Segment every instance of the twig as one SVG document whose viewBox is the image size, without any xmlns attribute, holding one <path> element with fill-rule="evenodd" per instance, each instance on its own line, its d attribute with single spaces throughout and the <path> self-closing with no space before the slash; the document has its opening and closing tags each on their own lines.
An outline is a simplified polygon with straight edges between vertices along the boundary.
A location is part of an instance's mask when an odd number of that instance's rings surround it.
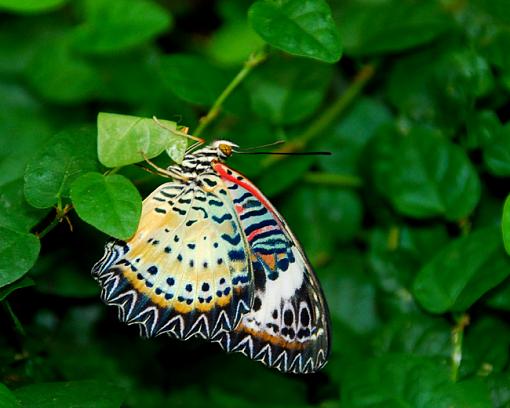
<svg viewBox="0 0 510 408">
<path fill-rule="evenodd" d="M 458 379 L 458 374 L 460 366 L 462 359 L 462 353 L 463 335 L 465 327 L 470 323 L 468 314 L 464 314 L 456 319 L 456 325 L 453 327 L 451 335 L 452 341 L 451 368 L 451 380 L 455 383 Z"/>
<path fill-rule="evenodd" d="M 247 61 L 244 63 L 243 67 L 218 97 L 206 115 L 200 119 L 199 125 L 193 133 L 196 136 L 201 135 L 204 130 L 219 114 L 225 101 L 235 89 L 255 67 L 265 61 L 268 55 L 267 50 L 263 49 L 251 54 Z"/>
<path fill-rule="evenodd" d="M 367 82 L 375 75 L 376 66 L 375 62 L 364 66 L 357 74 L 352 83 L 339 99 L 338 99 L 315 120 L 311 124 L 299 137 L 287 143 L 276 151 L 285 152 L 293 152 L 301 150 L 313 139 L 321 135 L 332 123 L 336 118 L 346 110 L 363 89 Z M 264 167 L 268 167 L 273 163 L 284 159 L 286 156 L 271 155 L 261 163 Z"/>
<path fill-rule="evenodd" d="M 305 174 L 304 181 L 309 183 L 316 184 L 329 185 L 339 187 L 359 187 L 362 185 L 362 181 L 359 177 L 351 175 L 346 175 L 330 173 L 316 172 L 310 172 Z"/>
</svg>

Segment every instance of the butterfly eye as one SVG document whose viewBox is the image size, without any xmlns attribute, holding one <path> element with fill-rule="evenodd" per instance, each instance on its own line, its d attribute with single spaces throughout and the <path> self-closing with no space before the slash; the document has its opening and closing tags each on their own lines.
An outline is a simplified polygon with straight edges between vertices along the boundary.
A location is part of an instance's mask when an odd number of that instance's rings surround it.
<svg viewBox="0 0 510 408">
<path fill-rule="evenodd" d="M 220 144 L 219 147 L 220 150 L 225 156 L 230 157 L 232 154 L 232 146 L 231 146 L 227 144 Z"/>
</svg>

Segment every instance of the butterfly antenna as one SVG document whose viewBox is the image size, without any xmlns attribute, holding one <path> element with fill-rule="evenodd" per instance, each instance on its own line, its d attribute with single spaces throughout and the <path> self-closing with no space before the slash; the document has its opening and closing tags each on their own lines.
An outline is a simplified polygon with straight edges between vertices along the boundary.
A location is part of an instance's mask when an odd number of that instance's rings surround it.
<svg viewBox="0 0 510 408">
<path fill-rule="evenodd" d="M 259 152 L 252 152 L 238 151 L 234 151 L 234 152 L 239 154 L 260 155 L 285 155 L 300 156 L 321 155 L 332 155 L 332 153 L 328 151 L 321 151 L 299 152 L 265 152 L 267 151 Z"/>
<path fill-rule="evenodd" d="M 258 149 L 270 147 L 278 145 L 285 143 L 285 141 L 283 140 L 280 140 L 267 144 L 256 146 L 250 147 L 246 147 L 240 148 L 244 151 L 258 150 L 256 149 Z"/>
<path fill-rule="evenodd" d="M 174 134 L 187 138 L 195 142 L 185 150 L 188 152 L 205 143 L 205 139 L 188 134 L 189 128 L 187 127 L 183 127 L 179 130 L 173 129 L 159 121 L 159 119 L 155 116 L 153 116 L 153 120 L 154 120 L 156 124 L 164 129 L 169 131 Z"/>
</svg>

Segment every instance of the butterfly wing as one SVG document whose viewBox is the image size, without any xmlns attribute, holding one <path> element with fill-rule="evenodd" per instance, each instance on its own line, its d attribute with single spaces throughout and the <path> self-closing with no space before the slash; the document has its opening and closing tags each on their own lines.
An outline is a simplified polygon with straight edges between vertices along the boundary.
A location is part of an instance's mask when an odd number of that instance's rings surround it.
<svg viewBox="0 0 510 408">
<path fill-rule="evenodd" d="M 182 340 L 197 335 L 210 339 L 225 330 L 231 330 L 237 326 L 243 314 L 249 311 L 252 302 L 253 290 L 252 270 L 248 255 L 245 251 L 247 244 L 230 199 L 224 189 L 219 186 L 217 176 L 208 176 L 208 190 L 197 184 L 165 183 L 144 200 L 139 227 L 134 236 L 128 241 L 114 241 L 106 245 L 105 255 L 93 268 L 92 273 L 102 287 L 102 299 L 107 303 L 118 307 L 120 320 L 132 324 L 139 324 L 142 335 L 151 336 L 167 333 Z"/>
<path fill-rule="evenodd" d="M 231 332 L 220 332 L 215 340 L 227 351 L 238 351 L 254 359 L 285 372 L 304 373 L 317 371 L 326 363 L 330 346 L 330 334 L 328 310 L 318 281 L 301 247 L 281 216 L 257 188 L 241 175 L 223 164 L 218 163 L 213 166 L 225 184 L 232 199 L 240 223 L 250 247 L 255 285 L 254 299 L 251 311 L 245 314 L 236 328 Z"/>
</svg>

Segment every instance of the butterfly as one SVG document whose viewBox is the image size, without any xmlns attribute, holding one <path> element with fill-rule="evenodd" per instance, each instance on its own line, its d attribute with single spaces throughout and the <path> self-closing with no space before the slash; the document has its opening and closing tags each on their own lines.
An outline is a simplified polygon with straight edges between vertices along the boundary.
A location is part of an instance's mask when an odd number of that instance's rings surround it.
<svg viewBox="0 0 510 408">
<path fill-rule="evenodd" d="M 101 296 L 105 304 L 117 306 L 120 320 L 129 324 L 137 324 L 143 336 L 149 337 L 165 334 L 183 340 L 196 336 L 218 343 L 226 352 L 238 352 L 283 372 L 311 373 L 320 369 L 326 364 L 330 348 L 330 328 L 328 310 L 321 287 L 303 250 L 283 218 L 256 186 L 242 175 L 224 163 L 239 147 L 230 141 L 220 140 L 202 148 L 188 151 L 181 164 L 172 165 L 160 172 L 174 180 L 161 185 L 144 200 L 138 230 L 128 241 L 114 240 L 106 244 L 104 256 L 93 266 L 92 274 L 102 287 Z"/>
</svg>

